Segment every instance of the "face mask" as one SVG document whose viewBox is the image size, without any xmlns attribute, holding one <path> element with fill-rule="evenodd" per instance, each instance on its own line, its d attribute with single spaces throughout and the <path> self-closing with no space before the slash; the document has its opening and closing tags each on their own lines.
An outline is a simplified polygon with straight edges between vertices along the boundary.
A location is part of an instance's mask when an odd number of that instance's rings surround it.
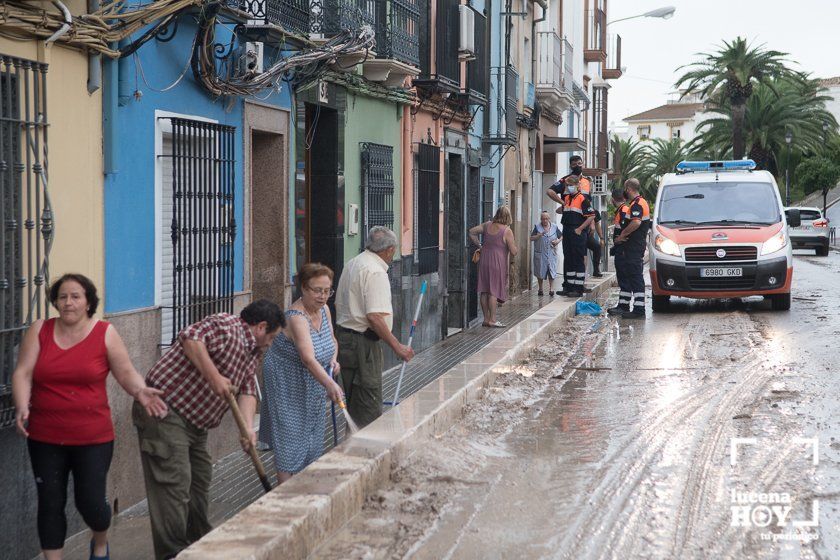
<svg viewBox="0 0 840 560">
<path fill-rule="evenodd" d="M 571 166 L 572 174 L 577 175 L 581 175 L 582 173 L 582 166 L 579 165 L 575 166 Z"/>
<path fill-rule="evenodd" d="M 570 194 L 576 194 L 578 189 L 577 186 L 572 186 L 570 185 L 566 187 L 567 192 Z"/>
</svg>

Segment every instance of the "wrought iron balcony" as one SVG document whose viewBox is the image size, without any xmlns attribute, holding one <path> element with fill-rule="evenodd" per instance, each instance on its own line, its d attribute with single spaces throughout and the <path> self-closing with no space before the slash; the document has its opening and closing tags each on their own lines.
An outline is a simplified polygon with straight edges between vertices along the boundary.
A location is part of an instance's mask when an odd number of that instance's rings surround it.
<svg viewBox="0 0 840 560">
<path fill-rule="evenodd" d="M 597 8 L 593 10 L 587 10 L 584 44 L 585 44 L 584 59 L 587 62 L 604 62 L 606 58 L 606 15 L 604 11 Z"/>
<path fill-rule="evenodd" d="M 466 90 L 470 103 L 487 105 L 489 86 L 488 82 L 489 74 L 489 46 L 487 42 L 487 19 L 483 14 L 475 13 L 475 36 L 474 41 L 476 58 L 467 63 Z"/>
<path fill-rule="evenodd" d="M 607 57 L 602 76 L 606 79 L 616 79 L 620 78 L 622 74 L 621 63 L 621 51 L 622 49 L 621 36 L 616 34 L 610 34 L 607 38 Z"/>
<path fill-rule="evenodd" d="M 377 0 L 310 0 L 309 4 L 310 16 L 310 32 L 330 36 L 348 30 L 355 30 L 367 25 L 375 28 L 376 6 Z"/>
<path fill-rule="evenodd" d="M 309 0 L 238 0 L 238 9 L 250 15 L 249 24 L 254 25 L 271 25 L 280 27 L 289 32 L 293 33 L 306 34 L 309 30 Z"/>
<path fill-rule="evenodd" d="M 538 32 L 538 60 L 536 90 L 536 95 L 540 103 L 555 113 L 560 113 L 572 105 L 574 101 L 574 95 L 572 91 L 572 48 L 568 41 L 561 39 L 554 31 Z"/>
<path fill-rule="evenodd" d="M 414 84 L 419 87 L 431 87 L 439 91 L 455 93 L 460 92 L 460 62 L 458 58 L 458 51 L 460 34 L 459 5 L 459 0 L 430 0 L 436 2 L 436 12 L 434 21 L 431 16 L 431 2 L 421 11 L 420 20 L 420 76 L 414 80 Z M 435 45 L 435 55 L 433 61 L 432 54 L 432 40 Z"/>
<path fill-rule="evenodd" d="M 420 6 L 427 3 L 423 0 L 377 0 L 376 9 L 376 48 L 377 58 L 392 59 L 417 67 L 420 63 L 419 54 L 419 28 Z"/>
<path fill-rule="evenodd" d="M 505 67 L 492 67 L 490 71 L 491 91 L 494 96 L 495 103 L 490 107 L 490 124 L 488 133 L 484 140 L 486 144 L 497 145 L 506 145 L 511 146 L 515 144 L 518 136 L 517 113 L 519 77 L 515 68 L 511 66 Z"/>
</svg>

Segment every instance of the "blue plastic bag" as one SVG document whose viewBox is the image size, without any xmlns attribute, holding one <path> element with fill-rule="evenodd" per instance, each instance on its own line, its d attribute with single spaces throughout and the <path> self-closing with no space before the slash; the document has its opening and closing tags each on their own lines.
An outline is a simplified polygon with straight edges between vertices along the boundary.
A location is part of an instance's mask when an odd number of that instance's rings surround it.
<svg viewBox="0 0 840 560">
<path fill-rule="evenodd" d="M 601 315 L 602 309 L 600 305 L 593 301 L 581 300 L 576 302 L 576 315 L 589 315 L 596 316 Z"/>
</svg>

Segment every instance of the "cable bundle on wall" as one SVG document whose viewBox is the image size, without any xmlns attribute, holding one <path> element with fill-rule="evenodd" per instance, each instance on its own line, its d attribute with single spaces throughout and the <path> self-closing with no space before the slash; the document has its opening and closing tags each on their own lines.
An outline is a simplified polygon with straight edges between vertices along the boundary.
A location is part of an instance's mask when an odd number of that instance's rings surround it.
<svg viewBox="0 0 840 560">
<path fill-rule="evenodd" d="M 109 1 L 95 12 L 68 18 L 69 13 L 60 1 L 53 1 L 56 11 L 47 10 L 27 1 L 5 0 L 0 5 L 0 34 L 17 39 L 35 39 L 53 40 L 78 48 L 90 49 L 114 58 L 125 55 L 111 46 L 150 25 L 154 26 L 143 35 L 148 41 L 159 28 L 169 23 L 177 14 L 190 7 L 216 3 L 206 0 L 158 0 L 145 4 L 132 6 L 123 0 Z"/>
<path fill-rule="evenodd" d="M 228 57 L 221 62 L 217 58 L 217 44 L 214 39 L 216 26 L 216 15 L 210 15 L 200 23 L 193 61 L 193 72 L 197 80 L 213 95 L 251 96 L 272 88 L 278 89 L 281 81 L 286 80 L 294 73 L 294 81 L 299 84 L 319 79 L 328 70 L 328 66 L 335 63 L 342 57 L 367 53 L 374 46 L 375 38 L 373 29 L 368 25 L 356 30 L 346 30 L 336 35 L 323 44 L 280 59 L 260 73 L 246 72 L 238 65 L 233 57 Z"/>
</svg>

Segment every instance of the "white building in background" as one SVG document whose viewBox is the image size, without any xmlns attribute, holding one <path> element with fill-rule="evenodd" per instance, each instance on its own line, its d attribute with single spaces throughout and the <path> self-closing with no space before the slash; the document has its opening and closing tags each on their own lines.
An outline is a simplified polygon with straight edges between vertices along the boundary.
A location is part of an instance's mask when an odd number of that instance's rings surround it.
<svg viewBox="0 0 840 560">
<path fill-rule="evenodd" d="M 826 103 L 826 110 L 833 114 L 836 120 L 840 123 L 840 76 L 820 80 L 820 85 L 828 90 L 825 94 L 833 99 Z"/>
<path fill-rule="evenodd" d="M 632 138 L 643 142 L 658 138 L 665 140 L 679 138 L 686 142 L 691 141 L 696 135 L 695 129 L 697 125 L 710 116 L 702 112 L 705 108 L 705 104 L 702 98 L 692 93 L 680 98 L 680 92 L 675 92 L 666 104 L 654 108 L 623 119 L 627 125 L 626 132 L 619 135 L 623 138 Z"/>
</svg>

